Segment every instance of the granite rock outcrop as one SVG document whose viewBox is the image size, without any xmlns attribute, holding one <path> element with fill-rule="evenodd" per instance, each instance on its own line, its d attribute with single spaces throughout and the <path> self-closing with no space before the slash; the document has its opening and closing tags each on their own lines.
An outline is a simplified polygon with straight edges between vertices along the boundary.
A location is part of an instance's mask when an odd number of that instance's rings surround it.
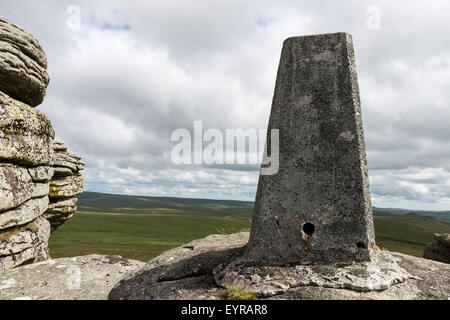
<svg viewBox="0 0 450 320">
<path fill-rule="evenodd" d="M 53 174 L 53 147 L 54 131 L 49 120 L 42 112 L 10 97 L 4 93 L 0 93 L 0 269 L 8 269 L 24 264 L 48 259 L 48 240 L 50 232 L 50 224 L 43 216 L 49 203 L 50 180 Z"/>
<path fill-rule="evenodd" d="M 82 191 L 82 180 L 79 171 L 83 169 L 83 164 L 80 158 L 62 149 L 62 144 L 54 142 L 55 133 L 51 123 L 45 114 L 35 108 L 43 101 L 49 80 L 46 55 L 39 43 L 32 35 L 5 19 L 0 18 L 0 269 L 10 269 L 25 264 L 42 261 L 49 258 L 48 241 L 51 230 L 71 217 L 76 209 L 76 200 L 74 196 Z"/>
</svg>

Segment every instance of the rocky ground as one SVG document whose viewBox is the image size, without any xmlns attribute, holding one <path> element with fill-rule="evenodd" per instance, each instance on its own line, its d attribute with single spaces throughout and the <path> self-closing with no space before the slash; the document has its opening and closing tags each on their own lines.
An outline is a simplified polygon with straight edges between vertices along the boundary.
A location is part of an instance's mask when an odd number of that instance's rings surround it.
<svg viewBox="0 0 450 320">
<path fill-rule="evenodd" d="M 147 263 L 145 267 L 129 275 L 118 283 L 111 292 L 109 296 L 110 299 L 220 299 L 223 290 L 217 286 L 213 273 L 217 266 L 227 264 L 234 260 L 242 254 L 248 239 L 248 233 L 240 233 L 226 236 L 213 235 L 201 240 L 194 241 L 186 245 L 166 252 Z M 266 298 L 271 299 L 396 299 L 450 299 L 450 265 L 393 252 L 392 256 L 397 262 L 411 277 L 406 281 L 390 286 L 387 290 L 373 291 L 361 291 L 333 288 L 311 284 L 290 288 L 285 292 Z M 276 272 L 266 274 L 269 280 Z"/>
<path fill-rule="evenodd" d="M 116 256 L 89 255 L 89 256 L 55 259 L 16 268 L 11 270 L 3 271 L 0 275 L 0 300 L 105 300 L 113 286 L 123 277 L 129 272 L 137 270 L 144 265 L 144 263 L 126 259 Z"/>
<path fill-rule="evenodd" d="M 0 276 L 0 299 L 48 299 L 52 300 L 109 299 L 169 300 L 173 299 L 188 300 L 212 300 L 223 299 L 225 290 L 217 285 L 213 272 L 220 265 L 225 266 L 243 254 L 248 238 L 248 232 L 229 235 L 212 235 L 166 252 L 145 264 L 141 262 L 125 259 L 115 256 L 106 256 L 94 255 L 81 257 L 57 259 L 20 267 L 2 272 Z M 387 290 L 371 291 L 362 291 L 322 286 L 311 284 L 290 288 L 282 293 L 260 298 L 265 299 L 296 299 L 318 300 L 331 299 L 335 300 L 346 299 L 364 300 L 369 299 L 408 300 L 437 299 L 450 300 L 450 265 L 434 261 L 397 253 L 390 253 L 402 269 L 411 275 L 407 281 L 390 286 Z M 266 280 L 272 276 L 268 272 Z"/>
<path fill-rule="evenodd" d="M 141 269 L 127 276 L 116 285 L 109 295 L 109 299 L 220 299 L 223 293 L 223 289 L 217 286 L 213 273 L 217 267 L 227 265 L 242 254 L 248 239 L 248 232 L 231 235 L 213 235 L 201 240 L 194 241 L 186 245 L 166 252 L 149 262 Z M 345 289 L 322 287 L 312 284 L 290 288 L 283 293 L 267 298 L 272 299 L 445 299 L 450 299 L 450 265 L 393 252 L 392 256 L 403 269 L 412 276 L 407 281 L 390 286 L 387 290 L 373 291 L 360 291 Z M 276 273 L 269 273 L 265 276 L 269 278 Z"/>
</svg>

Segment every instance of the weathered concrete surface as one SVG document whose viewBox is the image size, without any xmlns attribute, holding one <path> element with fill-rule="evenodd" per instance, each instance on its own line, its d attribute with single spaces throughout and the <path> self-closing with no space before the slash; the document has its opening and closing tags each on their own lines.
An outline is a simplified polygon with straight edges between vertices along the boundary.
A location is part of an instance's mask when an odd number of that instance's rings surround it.
<svg viewBox="0 0 450 320">
<path fill-rule="evenodd" d="M 25 225 L 20 226 L 16 226 L 6 230 L 2 230 L 0 234 L 0 270 L 13 268 L 21 265 L 27 263 L 39 262 L 48 258 L 48 241 L 50 234 L 50 224 L 46 219 L 41 216 L 35 220 Z"/>
<path fill-rule="evenodd" d="M 151 299 L 221 299 L 222 288 L 215 282 L 213 273 L 215 268 L 223 268 L 243 252 L 249 236 L 248 232 L 224 236 L 213 235 L 166 252 L 160 256 L 148 262 L 145 267 L 130 274 L 121 281 L 117 283 L 109 295 L 109 299 L 136 299 L 140 300 Z M 361 291 L 353 290 L 349 287 L 335 288 L 326 286 L 331 283 L 339 281 L 332 276 L 333 273 L 339 277 L 338 273 L 329 266 L 309 266 L 311 270 L 323 268 L 318 274 L 324 275 L 328 272 L 329 278 L 321 277 L 322 283 L 305 283 L 298 287 L 291 288 L 287 291 L 278 290 L 273 297 L 260 297 L 271 299 L 441 299 L 446 300 L 450 298 L 450 265 L 397 253 L 390 253 L 392 258 L 409 274 L 411 278 L 402 283 L 389 286 L 386 290 L 376 291 Z M 265 271 L 269 271 L 266 280 L 277 274 L 278 267 L 270 267 Z M 355 268 L 355 274 L 350 273 L 346 275 L 357 279 L 360 275 Z M 348 278 L 344 284 L 353 283 Z M 287 280 L 280 277 L 280 283 Z"/>
<path fill-rule="evenodd" d="M 137 261 L 125 259 L 117 256 L 109 256 L 91 255 L 80 257 L 56 259 L 17 268 L 0 273 L 0 300 L 26 299 L 31 300 L 105 300 L 113 285 L 128 273 L 142 267 L 144 263 Z"/>
<path fill-rule="evenodd" d="M 51 123 L 43 113 L 0 92 L 0 161 L 31 166 L 38 166 L 42 165 L 47 166 L 53 162 L 53 140 L 55 134 Z"/>
<path fill-rule="evenodd" d="M 19 27 L 3 18 L 0 18 L 0 90 L 14 98 L 24 102 L 34 107 L 42 103 L 45 96 L 46 89 L 49 82 L 49 77 L 47 71 L 47 60 L 44 52 L 38 41 L 30 34 Z"/>
<path fill-rule="evenodd" d="M 280 138 L 279 173 L 272 175 L 260 175 L 250 239 L 248 247 L 247 259 L 275 264 L 368 261 L 375 248 L 374 234 L 359 93 L 351 35 L 343 33 L 289 38 L 284 42 L 268 129 L 279 129 Z"/>
<path fill-rule="evenodd" d="M 434 234 L 434 237 L 437 242 L 432 243 L 428 244 L 424 250 L 423 258 L 434 260 L 445 263 L 450 263 L 450 234 Z"/>
</svg>

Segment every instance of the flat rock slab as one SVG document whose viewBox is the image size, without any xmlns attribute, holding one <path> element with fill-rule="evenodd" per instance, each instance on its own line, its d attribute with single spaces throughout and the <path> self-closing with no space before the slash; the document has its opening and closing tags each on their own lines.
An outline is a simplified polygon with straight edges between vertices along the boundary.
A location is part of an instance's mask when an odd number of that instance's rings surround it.
<svg viewBox="0 0 450 320">
<path fill-rule="evenodd" d="M 372 262 L 350 263 L 351 264 L 308 265 L 282 266 L 264 266 L 252 265 L 245 261 L 235 261 L 223 269 L 220 265 L 214 272 L 216 283 L 223 287 L 240 286 L 256 293 L 261 297 L 270 297 L 282 294 L 293 288 L 304 286 L 309 286 L 344 289 L 359 291 L 383 291 L 394 285 L 415 277 L 409 274 L 397 264 L 397 259 L 387 252 L 379 252 Z"/>
<path fill-rule="evenodd" d="M 83 177 L 80 175 L 73 175 L 57 180 L 51 180 L 50 184 L 50 188 L 49 197 L 54 200 L 54 199 L 58 199 L 72 197 L 82 193 L 83 189 Z"/>
<path fill-rule="evenodd" d="M 5 211 L 11 209 L 16 208 L 27 201 L 33 198 L 46 197 L 49 193 L 49 180 L 36 182 L 34 178 L 39 170 L 41 168 L 45 171 L 48 167 L 29 168 L 6 163 L 0 163 L 0 214 Z"/>
<path fill-rule="evenodd" d="M 78 199 L 74 197 L 70 198 L 57 199 L 50 202 L 47 210 L 44 214 L 44 216 L 51 224 L 53 231 L 58 227 L 65 223 L 69 219 L 73 216 L 77 209 L 77 203 Z"/>
<path fill-rule="evenodd" d="M 183 246 L 168 251 L 150 261 L 141 269 L 129 275 L 120 281 L 110 293 L 109 298 L 114 300 L 129 299 L 138 300 L 161 299 L 213 299 L 219 297 L 219 289 L 215 284 L 212 271 L 219 265 L 226 265 L 244 254 L 245 245 L 248 241 L 248 233 L 243 232 L 231 235 L 211 235 L 203 239 L 193 241 Z M 177 289 L 181 283 L 180 291 Z"/>
<path fill-rule="evenodd" d="M 0 275 L 0 300 L 11 300 L 15 299 L 28 300 L 101 300 L 106 299 L 109 292 L 113 286 L 117 282 L 128 273 L 142 267 L 144 263 L 115 256 L 90 255 L 80 257 L 56 259 L 25 266 L 2 272 Z"/>
<path fill-rule="evenodd" d="M 310 286 L 294 288 L 283 294 L 268 299 L 291 300 L 301 300 L 305 299 L 310 300 L 450 300 L 450 266 L 447 264 L 419 258 L 399 253 L 391 253 L 397 260 L 399 265 L 413 275 L 417 279 L 410 279 L 402 283 L 391 286 L 388 290 L 380 291 L 362 292 L 332 288 Z"/>
<path fill-rule="evenodd" d="M 36 219 L 42 215 L 47 210 L 49 201 L 47 196 L 39 198 L 33 198 L 23 203 L 23 204 L 16 208 L 0 213 L 0 232 L 3 233 L 7 229 L 12 228 L 18 226 L 24 225 Z"/>
<path fill-rule="evenodd" d="M 169 251 L 147 263 L 144 268 L 130 274 L 117 284 L 109 295 L 109 299 L 164 299 L 221 299 L 222 288 L 216 282 L 213 274 L 215 268 L 222 268 L 228 265 L 245 250 L 249 235 L 247 232 L 226 236 L 210 236 L 206 238 Z M 397 253 L 389 253 L 389 259 L 394 259 L 400 268 L 409 274 L 409 280 L 391 286 L 385 290 L 364 292 L 341 287 L 318 286 L 314 283 L 306 283 L 302 286 L 291 289 L 285 292 L 280 291 L 268 299 L 398 299 L 450 299 L 450 265 L 438 262 Z M 328 281 L 333 282 L 334 277 L 330 277 Z M 322 266 L 324 270 L 330 267 Z"/>
</svg>

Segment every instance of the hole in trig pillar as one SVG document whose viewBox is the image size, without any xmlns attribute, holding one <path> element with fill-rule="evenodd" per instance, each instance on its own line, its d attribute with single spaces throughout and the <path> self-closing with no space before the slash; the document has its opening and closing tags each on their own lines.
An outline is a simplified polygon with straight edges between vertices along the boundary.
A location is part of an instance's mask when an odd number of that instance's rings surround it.
<svg viewBox="0 0 450 320">
<path fill-rule="evenodd" d="M 368 249 L 368 245 L 364 242 L 360 241 L 361 242 L 357 242 L 356 245 L 358 248 L 364 249 Z"/>
<path fill-rule="evenodd" d="M 303 224 L 303 231 L 306 235 L 310 235 L 310 236 L 315 232 L 315 228 L 314 224 L 313 224 L 309 222 Z"/>
</svg>

